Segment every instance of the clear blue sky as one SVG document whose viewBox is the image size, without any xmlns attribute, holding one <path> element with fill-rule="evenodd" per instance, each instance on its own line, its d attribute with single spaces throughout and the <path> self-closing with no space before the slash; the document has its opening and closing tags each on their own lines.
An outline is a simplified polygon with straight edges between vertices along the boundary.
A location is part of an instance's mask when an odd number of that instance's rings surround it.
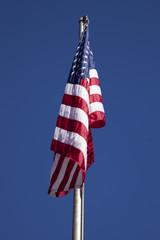
<svg viewBox="0 0 160 240">
<path fill-rule="evenodd" d="M 116 0 L 110 1 L 47 1 L 21 1 L 1 0 L 0 7 L 0 102 L 0 202 L 0 239 L 5 240 L 29 240 L 71 239 L 72 233 L 72 213 L 73 193 L 68 194 L 67 196 L 55 199 L 47 195 L 53 152 L 49 151 L 59 109 L 68 75 L 78 42 L 78 18 L 87 13 L 90 19 L 90 38 L 100 78 L 107 123 L 105 128 L 93 130 L 95 156 L 96 162 L 89 170 L 86 177 L 85 192 L 85 239 L 124 240 L 160 240 L 160 234 L 160 75 L 160 1 L 120 1 Z"/>
</svg>

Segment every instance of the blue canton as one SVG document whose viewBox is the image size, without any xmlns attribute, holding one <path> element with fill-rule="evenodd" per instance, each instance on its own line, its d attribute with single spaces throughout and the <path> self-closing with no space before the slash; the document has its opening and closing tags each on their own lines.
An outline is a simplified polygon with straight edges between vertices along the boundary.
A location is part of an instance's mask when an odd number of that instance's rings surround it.
<svg viewBox="0 0 160 240">
<path fill-rule="evenodd" d="M 91 69 L 95 69 L 95 63 L 92 51 L 91 52 L 89 37 L 89 28 L 88 23 L 85 27 L 78 45 L 77 49 L 72 65 L 68 79 L 68 83 L 77 84 L 84 78 L 89 78 L 89 70 Z"/>
</svg>

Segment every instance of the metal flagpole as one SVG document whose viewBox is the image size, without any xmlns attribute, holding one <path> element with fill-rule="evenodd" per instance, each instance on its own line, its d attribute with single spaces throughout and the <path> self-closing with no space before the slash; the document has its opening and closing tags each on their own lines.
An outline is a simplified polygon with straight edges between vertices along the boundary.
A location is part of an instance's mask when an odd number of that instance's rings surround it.
<svg viewBox="0 0 160 240">
<path fill-rule="evenodd" d="M 72 240 L 81 240 L 81 189 L 79 188 L 74 190 L 74 198 L 73 215 L 73 225 L 72 236 Z"/>
<path fill-rule="evenodd" d="M 81 189 L 81 240 L 83 240 L 84 236 L 84 182 L 83 185 Z"/>
<path fill-rule="evenodd" d="M 84 183 L 83 186 L 80 190 L 79 188 L 74 190 L 73 211 L 73 225 L 72 236 L 72 240 L 83 240 L 83 236 L 84 214 Z M 83 31 L 83 26 L 84 16 L 82 19 L 82 16 L 79 20 L 79 40 L 81 36 L 81 35 Z"/>
<path fill-rule="evenodd" d="M 84 238 L 84 182 L 83 185 L 81 189 L 81 240 L 85 239 Z M 79 24 L 80 22 L 80 37 L 84 29 L 84 24 L 85 24 L 89 21 L 88 16 L 89 15 L 85 15 L 84 14 L 83 19 L 82 21 L 80 17 Z M 83 27 L 83 29 L 81 29 L 81 23 Z"/>
</svg>

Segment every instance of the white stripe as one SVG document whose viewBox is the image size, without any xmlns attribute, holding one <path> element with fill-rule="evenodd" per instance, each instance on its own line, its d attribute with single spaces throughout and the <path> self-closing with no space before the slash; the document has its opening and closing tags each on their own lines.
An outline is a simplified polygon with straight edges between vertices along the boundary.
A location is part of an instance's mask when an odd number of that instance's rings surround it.
<svg viewBox="0 0 160 240">
<path fill-rule="evenodd" d="M 50 177 L 50 182 L 52 177 L 52 176 L 56 168 L 61 155 L 58 153 L 56 153 L 52 166 Z"/>
<path fill-rule="evenodd" d="M 90 95 L 95 94 L 97 94 L 102 95 L 100 87 L 97 85 L 94 85 L 90 86 L 89 90 L 90 88 Z"/>
<path fill-rule="evenodd" d="M 98 78 L 98 74 L 96 70 L 97 69 L 90 69 L 89 74 L 90 78 L 95 78 L 93 77 Z"/>
<path fill-rule="evenodd" d="M 63 178 L 68 164 L 70 159 L 66 157 L 65 157 L 63 161 L 62 165 L 57 178 L 52 187 L 51 191 L 55 191 L 56 190 L 57 192 L 57 188 L 58 189 L 61 182 Z"/>
<path fill-rule="evenodd" d="M 70 175 L 67 183 L 64 188 L 64 191 L 67 191 L 69 188 L 71 182 L 76 169 L 78 164 L 75 162 L 71 172 L 70 171 Z M 70 159 L 70 161 L 71 161 L 71 160 Z M 73 161 L 73 160 L 72 159 L 72 161 Z"/>
<path fill-rule="evenodd" d="M 82 185 L 82 173 L 80 169 L 76 182 L 75 187 L 78 188 Z"/>
<path fill-rule="evenodd" d="M 87 164 L 86 165 L 87 161 L 87 143 L 85 139 L 81 136 L 79 134 L 62 129 L 58 127 L 56 127 L 54 135 L 54 139 L 66 144 L 67 144 L 74 147 L 78 149 L 83 153 L 85 161 L 85 167 Z"/>
<path fill-rule="evenodd" d="M 69 106 L 62 104 L 61 103 L 59 114 L 61 116 L 69 119 L 76 120 L 84 124 L 87 130 L 88 130 L 88 116 L 82 109 L 74 107 Z"/>
<path fill-rule="evenodd" d="M 89 110 L 89 114 L 93 113 L 91 112 L 99 111 L 104 112 L 104 108 L 102 103 L 98 102 L 94 102 L 90 104 Z"/>
<path fill-rule="evenodd" d="M 89 97 L 88 92 L 85 87 L 82 86 L 77 84 L 73 84 L 67 83 L 65 90 L 65 94 L 71 95 L 73 96 L 77 96 L 83 98 L 87 103 L 89 107 Z"/>
</svg>

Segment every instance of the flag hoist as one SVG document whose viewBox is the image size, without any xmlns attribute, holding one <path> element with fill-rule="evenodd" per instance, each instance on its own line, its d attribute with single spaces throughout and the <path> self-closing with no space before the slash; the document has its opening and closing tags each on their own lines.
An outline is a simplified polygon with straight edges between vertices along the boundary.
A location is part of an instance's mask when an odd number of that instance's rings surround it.
<svg viewBox="0 0 160 240">
<path fill-rule="evenodd" d="M 51 150 L 55 151 L 54 159 L 51 171 L 50 184 L 48 194 L 54 197 L 59 197 L 65 195 L 74 189 L 73 225 L 72 240 L 83 240 L 84 205 L 84 183 L 86 171 L 94 161 L 93 142 L 92 137 L 91 128 L 99 128 L 105 126 L 105 117 L 100 86 L 99 81 L 98 74 L 95 67 L 95 63 L 89 40 L 89 23 L 88 16 L 86 15 L 79 20 L 80 31 L 79 38 L 79 42 L 75 56 L 72 65 L 66 86 L 64 94 L 60 108 L 54 135 L 51 145 Z"/>
</svg>

